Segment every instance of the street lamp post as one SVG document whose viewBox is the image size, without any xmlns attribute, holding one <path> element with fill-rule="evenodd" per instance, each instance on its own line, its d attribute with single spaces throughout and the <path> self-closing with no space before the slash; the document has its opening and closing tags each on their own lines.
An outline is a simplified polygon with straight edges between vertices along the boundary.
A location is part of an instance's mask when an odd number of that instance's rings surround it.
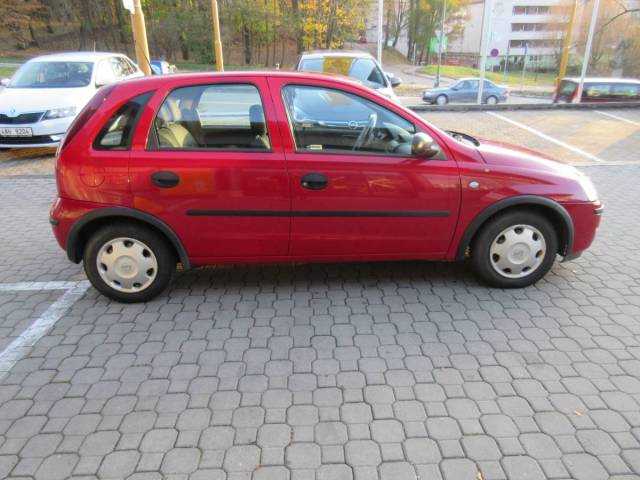
<svg viewBox="0 0 640 480">
<path fill-rule="evenodd" d="M 384 0 L 378 0 L 378 13 L 377 11 L 378 16 L 377 35 L 377 59 L 380 64 L 382 64 L 383 39 L 383 32 L 384 10 Z"/>
<path fill-rule="evenodd" d="M 584 84 L 589 62 L 595 29 L 599 8 L 600 0 L 594 0 L 594 2 L 588 36 L 584 54 L 584 57 L 582 66 L 580 79 L 574 101 L 579 103 L 581 100 Z"/>
<path fill-rule="evenodd" d="M 217 0 L 211 0 L 212 22 L 212 29 L 213 45 L 215 57 L 215 67 L 217 71 L 224 71 L 224 65 L 222 49 L 219 19 Z"/>
<path fill-rule="evenodd" d="M 440 75 L 442 60 L 442 53 L 444 37 L 444 29 L 446 13 L 446 0 L 443 0 L 443 5 L 442 10 L 439 41 L 438 50 L 438 61 L 436 79 L 433 87 L 439 87 L 440 83 Z"/>
<path fill-rule="evenodd" d="M 482 27 L 481 48 L 480 70 L 479 74 L 480 78 L 478 87 L 477 104 L 482 104 L 482 99 L 486 65 L 486 60 L 489 44 L 489 36 L 488 27 L 491 22 L 493 4 L 492 0 L 486 0 L 484 6 Z"/>
<path fill-rule="evenodd" d="M 123 0 L 123 6 L 131 13 L 132 30 L 134 38 L 134 42 L 137 62 L 139 67 L 144 74 L 148 76 L 152 74 L 150 62 L 150 58 L 147 40 L 145 20 L 140 0 Z"/>
</svg>

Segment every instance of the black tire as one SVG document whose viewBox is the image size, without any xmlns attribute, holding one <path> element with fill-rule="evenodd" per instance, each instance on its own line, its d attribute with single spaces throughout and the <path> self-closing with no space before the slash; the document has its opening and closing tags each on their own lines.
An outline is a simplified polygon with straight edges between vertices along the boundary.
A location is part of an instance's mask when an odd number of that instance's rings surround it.
<svg viewBox="0 0 640 480">
<path fill-rule="evenodd" d="M 475 273 L 486 283 L 491 286 L 501 288 L 523 288 L 534 284 L 547 274 L 553 265 L 558 251 L 558 235 L 550 221 L 543 216 L 535 212 L 524 210 L 507 212 L 488 221 L 480 230 L 474 239 L 471 246 L 471 260 Z M 541 263 L 528 275 L 518 278 L 511 278 L 500 274 L 494 268 L 491 261 L 491 245 L 500 233 L 512 226 L 529 225 L 536 228 L 542 235 L 546 244 L 546 253 Z"/>
<path fill-rule="evenodd" d="M 163 292 L 171 281 L 175 272 L 177 260 L 174 252 L 164 237 L 150 229 L 135 223 L 117 223 L 100 228 L 89 238 L 86 244 L 83 257 L 84 269 L 91 284 L 100 292 L 111 299 L 124 303 L 146 302 L 154 298 Z M 98 271 L 97 256 L 102 246 L 111 240 L 123 237 L 137 240 L 146 245 L 152 252 L 157 262 L 157 271 L 153 280 L 147 287 L 140 291 L 132 292 L 124 292 L 112 287 L 103 279 Z"/>
<path fill-rule="evenodd" d="M 491 94 L 488 98 L 487 96 L 486 104 L 491 105 L 497 105 L 499 102 L 498 98 L 496 96 L 492 95 Z M 493 100 L 493 101 L 491 100 L 492 98 Z"/>
<path fill-rule="evenodd" d="M 448 102 L 449 101 L 447 96 L 443 94 L 441 94 L 436 97 L 434 101 L 435 104 L 438 105 L 442 106 L 447 104 Z M 443 99 L 442 103 L 438 100 L 440 99 Z"/>
</svg>

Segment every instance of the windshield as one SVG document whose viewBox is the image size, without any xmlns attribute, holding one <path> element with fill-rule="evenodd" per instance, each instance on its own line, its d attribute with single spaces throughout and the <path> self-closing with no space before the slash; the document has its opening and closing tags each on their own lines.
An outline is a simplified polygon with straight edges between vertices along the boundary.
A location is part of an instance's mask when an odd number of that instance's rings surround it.
<svg viewBox="0 0 640 480">
<path fill-rule="evenodd" d="M 373 60 L 369 58 L 365 58 L 342 56 L 325 56 L 327 57 L 303 59 L 300 64 L 299 70 L 302 71 L 344 75 L 358 80 L 369 87 L 377 89 L 387 87 L 381 71 Z"/>
<path fill-rule="evenodd" d="M 9 86 L 11 88 L 74 88 L 88 86 L 91 80 L 93 67 L 93 63 L 89 62 L 74 62 L 54 61 L 52 62 L 29 62 L 25 64 L 15 73 Z"/>
</svg>

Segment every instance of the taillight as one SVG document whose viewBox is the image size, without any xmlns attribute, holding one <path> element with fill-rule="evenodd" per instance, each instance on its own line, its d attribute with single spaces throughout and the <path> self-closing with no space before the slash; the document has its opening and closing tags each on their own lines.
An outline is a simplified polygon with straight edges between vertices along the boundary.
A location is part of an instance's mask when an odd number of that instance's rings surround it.
<svg viewBox="0 0 640 480">
<path fill-rule="evenodd" d="M 73 138 L 90 119 L 97 111 L 113 90 L 116 85 L 108 85 L 99 89 L 92 98 L 76 117 L 70 126 L 59 149 L 58 154 L 66 147 Z"/>
</svg>

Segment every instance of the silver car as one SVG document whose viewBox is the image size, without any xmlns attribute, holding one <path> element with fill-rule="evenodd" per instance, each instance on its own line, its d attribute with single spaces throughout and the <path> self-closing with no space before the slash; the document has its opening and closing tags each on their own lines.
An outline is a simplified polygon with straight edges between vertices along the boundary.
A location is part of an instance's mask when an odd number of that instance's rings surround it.
<svg viewBox="0 0 640 480">
<path fill-rule="evenodd" d="M 479 78 L 463 78 L 450 86 L 430 89 L 423 92 L 422 99 L 426 102 L 431 104 L 444 105 L 450 102 L 459 103 L 475 103 L 477 100 L 479 85 Z M 497 85 L 490 81 L 485 79 L 483 89 L 482 102 L 491 105 L 506 101 L 508 97 L 508 91 L 506 87 Z"/>
</svg>

